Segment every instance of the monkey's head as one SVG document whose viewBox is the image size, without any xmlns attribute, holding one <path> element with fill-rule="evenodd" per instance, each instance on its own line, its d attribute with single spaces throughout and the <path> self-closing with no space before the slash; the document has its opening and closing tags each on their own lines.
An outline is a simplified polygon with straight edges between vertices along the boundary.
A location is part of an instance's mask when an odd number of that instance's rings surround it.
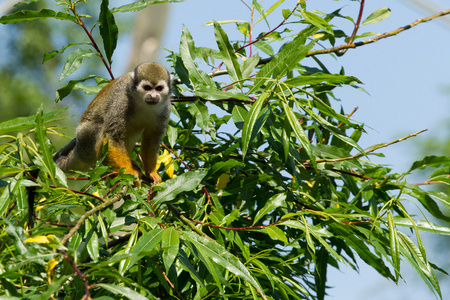
<svg viewBox="0 0 450 300">
<path fill-rule="evenodd" d="M 162 65 L 155 63 L 142 63 L 136 67 L 132 74 L 134 85 L 136 91 L 142 98 L 147 104 L 154 105 L 159 103 L 168 101 L 171 93 L 171 83 L 172 79 L 169 73 Z"/>
</svg>

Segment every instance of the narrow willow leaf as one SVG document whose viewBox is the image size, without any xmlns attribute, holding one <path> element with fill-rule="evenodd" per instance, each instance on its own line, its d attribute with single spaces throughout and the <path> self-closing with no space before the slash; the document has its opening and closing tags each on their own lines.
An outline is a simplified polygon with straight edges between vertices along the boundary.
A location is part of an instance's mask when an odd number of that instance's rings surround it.
<svg viewBox="0 0 450 300">
<path fill-rule="evenodd" d="M 255 224 L 262 218 L 270 212 L 284 204 L 287 197 L 287 193 L 281 193 L 273 196 L 265 203 L 264 207 L 259 210 L 256 215 L 253 222 L 253 226 Z"/>
<path fill-rule="evenodd" d="M 231 169 L 237 166 L 241 166 L 241 167 L 245 166 L 245 164 L 241 162 L 239 162 L 233 159 L 229 159 L 226 161 L 221 161 L 214 164 L 210 169 L 207 176 L 210 177 L 215 178 L 227 172 Z"/>
<path fill-rule="evenodd" d="M 29 129 L 34 128 L 36 125 L 35 120 L 36 122 L 36 115 L 25 117 L 19 117 L 0 123 L 0 134 L 4 134 L 6 133 Z M 63 107 L 63 109 L 59 109 L 51 112 L 45 113 L 42 116 L 44 124 L 60 120 L 61 119 L 55 119 L 56 116 L 68 109 Z"/>
<path fill-rule="evenodd" d="M 253 104 L 246 118 L 242 131 L 242 154 L 244 158 L 247 152 L 249 144 L 250 144 L 255 124 L 263 105 L 270 94 L 270 92 L 263 92 Z"/>
<path fill-rule="evenodd" d="M 76 46 L 85 45 L 89 45 L 89 43 L 69 43 L 69 44 L 63 47 L 58 50 L 54 50 L 50 52 L 46 52 L 43 57 L 43 63 L 51 59 L 58 54 L 62 54 L 68 48 Z"/>
<path fill-rule="evenodd" d="M 118 271 L 121 276 L 124 276 L 125 272 L 131 267 L 132 267 L 139 258 L 138 254 L 134 251 L 135 256 L 126 259 L 120 260 Z M 130 254 L 132 250 L 134 250 L 133 246 L 134 247 L 139 237 L 138 234 L 138 226 L 136 226 L 133 230 L 127 243 L 126 247 L 121 251 L 119 255 L 128 254 Z"/>
<path fill-rule="evenodd" d="M 329 34 L 334 35 L 331 25 L 329 25 L 327 21 L 312 13 L 304 10 L 300 10 L 301 15 L 302 15 L 306 22 L 315 26 L 328 33 Z"/>
<path fill-rule="evenodd" d="M 417 229 L 423 232 L 428 232 L 436 234 L 446 235 L 450 235 L 450 229 L 449 227 L 441 226 L 435 224 L 429 221 L 425 220 L 416 220 L 415 223 Z M 395 224 L 398 226 L 403 226 L 411 228 L 415 227 L 413 225 L 413 224 L 410 219 L 406 218 L 395 218 Z"/>
<path fill-rule="evenodd" d="M 284 3 L 285 0 L 279 0 L 271 6 L 255 23 L 255 24 L 259 22 L 264 19 L 277 8 L 280 4 Z"/>
<path fill-rule="evenodd" d="M 93 52 L 91 49 L 77 49 L 68 56 L 65 63 L 59 79 L 61 81 L 74 72 L 79 68 L 83 60 L 83 59 L 92 57 L 93 56 L 98 56 L 98 53 Z"/>
<path fill-rule="evenodd" d="M 369 248 L 360 237 L 356 236 L 355 234 L 349 225 L 345 225 L 333 223 L 328 226 L 330 226 L 330 231 L 334 232 L 336 237 L 341 238 L 345 241 L 345 243 L 355 251 L 363 261 L 380 273 L 383 276 L 390 279 L 395 280 L 395 278 L 390 271 L 383 260 L 375 254 L 371 252 Z"/>
<path fill-rule="evenodd" d="M 163 251 L 163 260 L 166 272 L 168 273 L 170 268 L 178 254 L 179 248 L 179 233 L 175 228 L 171 227 L 163 230 L 161 243 L 161 247 Z"/>
<path fill-rule="evenodd" d="M 89 255 L 91 259 L 95 262 L 97 262 L 99 257 L 99 243 L 98 236 L 92 224 L 94 221 L 93 217 L 85 220 L 85 226 L 87 234 L 84 238 L 85 243 L 87 240 L 87 246 L 86 248 Z"/>
<path fill-rule="evenodd" d="M 144 9 L 149 6 L 152 5 L 162 3 L 180 3 L 186 1 L 184 0 L 156 0 L 150 1 L 138 0 L 138 1 L 115 8 L 111 9 L 112 13 L 116 13 L 137 12 Z"/>
<path fill-rule="evenodd" d="M 317 164 L 315 160 L 315 157 L 312 150 L 311 144 L 307 135 L 300 124 L 298 119 L 296 118 L 292 109 L 285 101 L 281 100 L 282 106 L 291 127 L 295 135 L 305 150 L 307 155 L 309 158 L 312 165 L 315 169 L 317 168 Z"/>
<path fill-rule="evenodd" d="M 289 79 L 284 82 L 288 85 L 297 86 L 312 85 L 316 85 L 324 82 L 325 83 L 332 85 L 346 84 L 361 83 L 361 81 L 355 77 L 336 74 L 330 74 L 316 73 L 312 75 L 307 75 L 297 76 Z"/>
<path fill-rule="evenodd" d="M 365 25 L 377 23 L 390 16 L 391 12 L 392 11 L 388 8 L 380 8 L 371 13 L 362 23 L 362 26 Z"/>
<path fill-rule="evenodd" d="M 115 22 L 114 14 L 108 8 L 109 4 L 109 0 L 102 0 L 100 13 L 99 17 L 99 21 L 100 25 L 99 27 L 101 36 L 103 41 L 104 51 L 110 65 L 112 61 L 112 56 L 117 45 L 118 33 L 118 28 Z"/>
<path fill-rule="evenodd" d="M 53 160 L 52 151 L 52 147 L 46 135 L 46 129 L 44 125 L 43 114 L 43 109 L 42 104 L 37 112 L 35 121 L 36 123 L 36 131 L 35 138 L 39 153 L 41 157 L 43 166 L 44 166 L 51 178 L 55 178 L 55 165 Z"/>
<path fill-rule="evenodd" d="M 153 200 L 153 204 L 155 207 L 167 202 L 169 202 L 174 199 L 179 193 L 187 191 L 191 191 L 197 188 L 202 180 L 207 174 L 207 170 L 196 170 L 194 171 L 190 171 L 174 178 L 166 181 L 164 186 L 161 185 L 153 188 L 158 191 L 154 199 Z"/>
<path fill-rule="evenodd" d="M 214 30 L 216 41 L 218 45 L 220 51 L 221 57 L 226 67 L 227 67 L 228 73 L 232 81 L 236 82 L 242 79 L 242 76 L 238 60 L 235 54 L 232 46 L 230 42 L 226 33 L 218 22 L 214 22 Z"/>
<path fill-rule="evenodd" d="M 318 29 L 314 28 L 308 28 L 300 33 L 294 40 L 286 45 L 275 55 L 271 61 L 263 66 L 255 79 L 253 86 L 247 94 L 251 94 L 267 81 L 267 79 L 271 77 L 276 78 L 286 75 L 288 71 L 292 70 L 307 54 L 317 42 L 313 41 L 306 45 L 305 44 L 308 37 Z M 271 82 L 265 89 L 268 90 L 275 83 Z"/>
<path fill-rule="evenodd" d="M 116 285 L 99 283 L 95 285 L 101 287 L 116 295 L 121 295 L 131 300 L 140 300 L 157 299 L 152 296 L 150 294 L 151 298 L 148 298 L 141 294 L 127 287 Z"/>
<path fill-rule="evenodd" d="M 345 143 L 349 145 L 357 150 L 361 153 L 365 153 L 365 152 L 354 140 L 349 137 L 346 136 L 339 128 L 335 126 L 308 107 L 299 102 L 296 98 L 295 103 L 303 109 L 307 114 L 313 118 L 322 126 L 327 130 L 331 132 L 335 137 L 341 140 Z"/>
<path fill-rule="evenodd" d="M 410 172 L 416 169 L 422 169 L 428 166 L 431 167 L 437 167 L 443 165 L 449 165 L 450 163 L 450 157 L 446 156 L 427 156 L 422 159 L 423 160 L 416 161 L 414 162 L 408 172 Z"/>
<path fill-rule="evenodd" d="M 194 85 L 205 85 L 203 86 L 215 85 L 211 79 L 206 72 L 199 69 L 198 65 L 194 62 L 195 54 L 195 45 L 192 37 L 190 33 L 187 28 L 183 26 L 182 34 L 180 44 L 180 52 L 183 63 L 187 70 L 189 74 L 189 78 Z"/>
<path fill-rule="evenodd" d="M 305 237 L 307 244 L 307 245 L 310 250 L 313 256 L 315 253 L 315 246 L 310 234 L 307 221 L 306 220 L 304 216 L 302 216 L 301 215 L 304 226 L 305 231 Z"/>
<path fill-rule="evenodd" d="M 251 99 L 247 96 L 241 93 L 234 91 L 223 91 L 219 89 L 214 85 L 207 85 L 199 84 L 195 86 L 195 92 L 196 96 L 200 97 L 206 100 L 210 100 L 212 101 L 217 100 L 228 99 L 233 98 L 246 101 L 251 101 Z"/>
<path fill-rule="evenodd" d="M 241 67 L 241 71 L 243 79 L 244 78 L 249 78 L 249 77 L 254 70 L 255 68 L 258 64 L 260 60 L 258 53 L 255 53 L 255 54 L 245 60 L 240 67 Z"/>
<path fill-rule="evenodd" d="M 397 280 L 398 280 L 400 273 L 400 257 L 399 244 L 397 232 L 392 214 L 388 211 L 387 215 L 389 231 L 390 248 L 393 266 L 395 271 L 396 279 Z"/>
<path fill-rule="evenodd" d="M 269 226 L 264 228 L 265 230 L 272 239 L 278 240 L 283 242 L 286 243 L 288 242 L 286 235 L 281 229 L 276 226 Z"/>
<path fill-rule="evenodd" d="M 48 9 L 43 9 L 40 11 L 22 10 L 12 14 L 3 16 L 0 19 L 0 24 L 18 23 L 24 21 L 32 21 L 38 19 L 44 19 L 51 18 L 70 21 L 75 22 L 77 21 L 75 17 L 69 14 L 61 12 L 56 12 L 52 10 Z"/>
<path fill-rule="evenodd" d="M 201 129 L 203 134 L 206 132 L 208 125 L 210 121 L 210 117 L 207 106 L 202 102 L 200 101 L 196 101 L 191 103 L 190 103 L 188 107 L 188 110 L 194 118 L 197 126 Z"/>
<path fill-rule="evenodd" d="M 436 276 L 429 263 L 425 260 L 420 250 L 408 236 L 400 231 L 398 231 L 399 236 L 400 248 L 402 255 L 410 264 L 416 271 L 430 289 L 432 291 L 437 293 L 440 297 L 442 299 L 439 283 Z"/>
<path fill-rule="evenodd" d="M 246 281 L 258 290 L 263 299 L 266 299 L 264 293 L 259 284 L 246 267 L 237 257 L 229 252 L 221 245 L 214 241 L 198 235 L 192 232 L 187 231 L 182 233 L 181 238 L 193 244 L 198 252 L 199 258 L 203 261 L 211 261 L 221 266 L 242 279 Z"/>
</svg>

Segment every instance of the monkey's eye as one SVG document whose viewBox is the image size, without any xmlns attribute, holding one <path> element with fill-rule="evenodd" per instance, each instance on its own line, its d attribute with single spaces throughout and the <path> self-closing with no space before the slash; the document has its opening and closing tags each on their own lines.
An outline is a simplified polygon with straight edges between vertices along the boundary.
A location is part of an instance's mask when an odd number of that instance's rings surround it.
<svg viewBox="0 0 450 300">
<path fill-rule="evenodd" d="M 158 91 L 162 91 L 163 90 L 163 86 L 157 86 L 156 89 Z"/>
<path fill-rule="evenodd" d="M 149 91 L 153 88 L 149 85 L 144 85 L 143 88 L 144 90 Z"/>
</svg>

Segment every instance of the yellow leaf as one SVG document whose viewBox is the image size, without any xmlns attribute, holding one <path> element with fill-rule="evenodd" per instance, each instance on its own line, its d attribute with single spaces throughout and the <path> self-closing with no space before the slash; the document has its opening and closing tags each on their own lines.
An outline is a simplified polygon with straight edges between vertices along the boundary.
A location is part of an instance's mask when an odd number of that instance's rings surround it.
<svg viewBox="0 0 450 300">
<path fill-rule="evenodd" d="M 100 197 L 100 195 L 98 191 L 98 190 L 94 192 L 93 195 L 99 197 Z"/>
<path fill-rule="evenodd" d="M 163 163 L 166 168 L 166 174 L 171 178 L 173 178 L 174 170 L 174 166 L 172 163 L 173 159 L 170 153 L 166 150 L 164 150 L 163 154 L 158 157 L 157 168 L 155 169 L 159 169 L 160 164 Z"/>
<path fill-rule="evenodd" d="M 35 211 L 37 212 L 46 206 L 42 205 L 39 205 L 41 206 L 36 206 Z"/>
<path fill-rule="evenodd" d="M 59 262 L 59 257 L 55 258 L 54 258 L 50 260 L 49 260 L 45 268 L 48 274 L 49 273 L 55 268 L 55 267 Z"/>
<path fill-rule="evenodd" d="M 220 176 L 217 181 L 216 188 L 216 190 L 220 190 L 226 187 L 229 181 L 230 176 L 230 172 L 228 171 L 220 175 Z"/>
<path fill-rule="evenodd" d="M 38 237 L 31 238 L 27 238 L 24 242 L 41 243 L 50 243 L 49 239 L 45 236 L 36 236 Z"/>
</svg>

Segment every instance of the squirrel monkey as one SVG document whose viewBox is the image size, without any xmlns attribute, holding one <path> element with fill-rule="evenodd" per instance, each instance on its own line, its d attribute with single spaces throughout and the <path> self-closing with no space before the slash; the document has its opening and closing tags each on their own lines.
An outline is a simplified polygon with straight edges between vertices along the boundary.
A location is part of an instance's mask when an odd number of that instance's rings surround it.
<svg viewBox="0 0 450 300">
<path fill-rule="evenodd" d="M 154 183 L 160 183 L 161 179 L 157 172 L 156 167 L 161 139 L 165 133 L 171 110 L 170 97 L 172 88 L 171 83 L 172 77 L 164 67 L 156 63 L 144 63 L 137 66 L 133 71 L 114 80 L 102 89 L 89 105 L 84 113 L 76 130 L 76 138 L 54 155 L 54 162 L 65 172 L 71 170 L 86 170 L 95 165 L 96 161 L 102 157 L 102 147 L 108 142 L 108 151 L 104 163 L 117 171 L 124 167 L 126 173 L 134 175 L 139 179 L 139 173 L 133 165 L 130 154 L 136 142 L 142 136 L 141 155 L 143 162 L 145 175 L 152 179 Z"/>
</svg>

